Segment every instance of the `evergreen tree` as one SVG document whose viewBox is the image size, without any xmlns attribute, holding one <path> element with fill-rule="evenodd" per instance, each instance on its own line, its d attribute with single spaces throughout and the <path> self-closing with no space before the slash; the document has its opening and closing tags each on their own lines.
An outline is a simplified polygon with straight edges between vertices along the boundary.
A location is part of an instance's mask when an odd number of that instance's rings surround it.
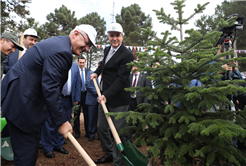
<svg viewBox="0 0 246 166">
<path fill-rule="evenodd" d="M 141 7 L 137 4 L 134 4 L 130 6 L 125 8 L 126 7 L 122 7 L 120 16 L 117 13 L 116 18 L 116 22 L 121 24 L 123 28 L 125 34 L 124 39 L 123 41 L 124 45 L 135 46 L 144 46 L 146 45 L 148 40 L 150 39 L 149 36 L 142 35 L 140 34 L 141 32 L 140 28 L 146 28 L 148 27 L 152 28 L 152 20 L 150 16 L 148 15 L 146 16 L 144 12 L 141 11 Z"/>
<path fill-rule="evenodd" d="M 55 9 L 54 13 L 51 13 L 46 16 L 46 17 L 48 21 L 44 24 L 43 29 L 50 37 L 62 35 L 69 35 L 72 30 L 73 29 L 74 29 L 77 24 L 77 19 L 75 16 L 75 11 L 73 11 L 69 10 L 66 6 L 62 5 L 63 6 L 58 9 Z"/>
<path fill-rule="evenodd" d="M 79 24 L 89 24 L 96 28 L 97 34 L 96 42 L 99 46 L 100 45 L 107 43 L 107 35 L 105 34 L 106 28 L 106 21 L 104 21 L 104 18 L 100 18 L 100 17 L 97 12 L 93 12 L 91 13 L 86 15 L 86 16 L 79 19 Z M 94 49 L 90 49 L 89 52 L 84 53 L 87 61 L 87 68 L 91 69 L 93 66 L 96 67 L 99 61 L 103 59 L 103 50 L 102 48 L 96 51 Z"/>
<path fill-rule="evenodd" d="M 26 16 L 30 14 L 29 10 L 26 9 L 28 3 L 30 3 L 30 1 L 22 1 L 6 0 L 2 0 L 1 3 L 1 33 L 2 33 L 6 30 L 15 31 L 16 33 L 16 29 L 15 29 L 18 24 L 18 23 L 13 20 L 16 18 L 16 16 L 22 18 L 22 19 L 26 19 Z"/>
<path fill-rule="evenodd" d="M 179 40 L 175 37 L 168 37 L 172 34 L 169 31 L 163 32 L 163 38 L 156 37 L 154 32 L 148 29 L 142 29 L 144 34 L 153 36 L 154 40 L 148 42 L 148 50 L 144 52 L 138 52 L 139 61 L 130 63 L 129 67 L 133 65 L 138 67 L 139 71 L 143 71 L 156 88 L 146 87 L 142 88 L 138 87 L 125 89 L 129 91 L 141 91 L 150 101 L 150 103 L 144 103 L 138 106 L 137 110 L 132 110 L 126 113 L 109 113 L 109 115 L 117 115 L 117 118 L 126 117 L 127 122 L 135 124 L 138 120 L 140 124 L 139 127 L 131 126 L 124 128 L 120 133 L 135 129 L 136 131 L 134 145 L 139 142 L 143 145 L 148 144 L 152 146 L 148 150 L 147 157 L 153 157 L 152 163 L 154 166 L 154 158 L 158 158 L 161 164 L 167 166 L 171 166 L 175 163 L 182 166 L 192 166 L 196 159 L 200 160 L 200 165 L 220 165 L 221 160 L 225 165 L 231 163 L 238 165 L 246 165 L 246 160 L 242 151 L 231 144 L 232 138 L 235 137 L 242 141 L 246 135 L 246 123 L 244 118 L 246 117 L 246 109 L 232 112 L 229 108 L 232 104 L 228 99 L 227 96 L 232 94 L 237 96 L 237 91 L 241 91 L 246 92 L 246 88 L 239 87 L 237 83 L 241 81 L 220 80 L 221 74 L 226 71 L 220 65 L 232 63 L 233 59 L 219 59 L 227 54 L 232 54 L 233 50 L 214 56 L 219 47 L 214 47 L 213 42 L 220 38 L 221 32 L 215 31 L 210 31 L 205 34 L 202 34 L 194 29 L 186 30 L 188 37 L 185 37 L 183 41 Z M 207 4 L 202 5 L 198 4 L 193 15 L 186 19 L 182 17 L 185 0 L 175 0 L 172 4 L 179 15 L 177 21 L 165 13 L 162 7 L 160 11 L 154 10 L 160 22 L 166 23 L 172 26 L 174 30 L 179 30 L 183 36 L 182 24 L 187 24 L 190 19 L 197 13 L 202 12 Z M 221 20 L 217 27 L 220 28 L 233 25 L 236 19 L 236 16 L 226 21 Z M 175 62 L 169 53 L 162 50 L 163 46 L 174 53 L 177 59 L 183 59 L 180 63 Z M 190 87 L 189 85 L 193 79 L 201 81 L 204 85 Z M 160 63 L 156 68 L 151 68 L 149 64 Z M 169 105 L 162 104 L 169 100 Z M 241 57 L 236 60 L 246 60 Z M 156 50 L 152 48 L 158 46 Z M 139 110 L 145 110 L 140 113 Z M 180 86 L 174 86 L 175 84 Z"/>
</svg>

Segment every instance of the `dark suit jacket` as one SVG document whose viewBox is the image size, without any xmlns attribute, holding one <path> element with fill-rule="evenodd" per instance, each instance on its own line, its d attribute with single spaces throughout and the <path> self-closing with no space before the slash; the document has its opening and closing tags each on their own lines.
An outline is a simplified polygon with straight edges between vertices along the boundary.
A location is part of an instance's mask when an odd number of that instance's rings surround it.
<svg viewBox="0 0 246 166">
<path fill-rule="evenodd" d="M 129 75 L 130 75 L 131 68 L 129 68 L 126 64 L 131 62 L 132 60 L 133 62 L 133 54 L 122 44 L 115 54 L 113 55 L 109 61 L 105 64 L 106 57 L 111 47 L 111 46 L 105 48 L 104 53 L 104 57 L 103 61 L 100 65 L 96 70 L 95 73 L 99 76 L 101 72 L 102 74 L 102 79 L 101 83 L 103 80 L 102 86 L 103 86 L 102 90 L 102 94 L 106 97 L 108 106 L 118 107 L 119 106 L 128 105 L 130 102 L 130 92 L 125 92 L 124 88 L 130 87 Z"/>
<path fill-rule="evenodd" d="M 4 116 L 26 133 L 32 133 L 37 132 L 44 123 L 48 116 L 50 115 L 57 127 L 67 121 L 67 118 L 61 102 L 61 90 L 67 80 L 67 75 L 72 63 L 72 57 L 71 42 L 69 36 L 60 36 L 58 37 L 52 37 L 46 40 L 40 42 L 31 47 L 25 54 L 12 68 L 5 76 L 1 83 L 1 95 L 2 111 Z"/>
<path fill-rule="evenodd" d="M 17 49 L 16 48 L 15 52 L 9 54 L 9 56 L 7 56 L 7 57 L 3 62 L 3 73 L 6 74 L 18 60 L 19 54 L 19 50 Z"/>
<path fill-rule="evenodd" d="M 139 74 L 139 77 L 137 82 L 136 87 L 138 86 L 143 87 L 149 87 L 147 86 L 151 87 L 150 82 L 146 79 L 146 75 L 142 72 L 137 73 Z M 137 92 L 136 96 L 136 100 L 137 104 L 138 105 L 142 103 L 148 103 L 147 97 L 141 96 L 142 94 L 143 96 L 142 92 Z M 132 87 L 132 85 L 134 73 L 131 73 L 130 76 L 130 83 Z"/>
<path fill-rule="evenodd" d="M 78 74 L 80 74 L 79 72 L 79 68 L 77 63 L 72 63 L 71 72 L 71 91 L 72 101 L 71 99 L 72 105 L 74 105 L 74 101 L 80 101 L 80 93 L 76 93 L 79 91 L 79 92 L 81 91 L 79 83 L 80 83 L 80 80 L 76 80 L 78 79 Z"/>
<path fill-rule="evenodd" d="M 87 89 L 87 91 L 85 103 L 87 105 L 97 105 L 97 97 L 98 97 L 96 89 L 93 81 L 91 79 L 90 81 L 90 76 L 93 72 L 94 71 L 90 71 L 87 73 L 87 77 L 86 80 L 85 85 Z M 98 84 L 98 81 L 97 82 Z"/>
</svg>

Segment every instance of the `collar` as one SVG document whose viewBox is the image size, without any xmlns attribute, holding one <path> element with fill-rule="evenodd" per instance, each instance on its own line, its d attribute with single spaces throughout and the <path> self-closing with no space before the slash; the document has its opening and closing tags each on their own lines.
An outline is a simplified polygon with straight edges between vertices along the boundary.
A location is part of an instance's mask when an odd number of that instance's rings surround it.
<svg viewBox="0 0 246 166">
<path fill-rule="evenodd" d="M 27 48 L 24 46 L 23 45 L 24 50 L 22 51 L 26 52 Z"/>
<path fill-rule="evenodd" d="M 116 52 L 116 51 L 121 47 L 122 43 L 116 48 L 113 48 L 111 45 L 110 51 L 113 50 Z"/>
</svg>

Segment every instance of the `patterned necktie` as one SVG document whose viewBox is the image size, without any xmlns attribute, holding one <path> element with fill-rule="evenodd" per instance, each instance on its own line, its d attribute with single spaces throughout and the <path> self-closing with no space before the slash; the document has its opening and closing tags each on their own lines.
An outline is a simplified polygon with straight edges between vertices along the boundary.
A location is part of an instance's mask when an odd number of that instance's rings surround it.
<svg viewBox="0 0 246 166">
<path fill-rule="evenodd" d="M 132 86 L 133 87 L 137 86 L 136 85 L 136 82 L 138 74 L 135 74 L 135 77 L 134 82 Z M 132 92 L 132 96 L 133 96 L 135 92 Z"/>
<path fill-rule="evenodd" d="M 113 48 L 108 55 L 106 59 L 105 64 L 109 61 L 115 52 L 115 50 Z"/>
<path fill-rule="evenodd" d="M 81 75 L 82 79 L 81 77 L 82 81 L 82 92 L 85 92 L 85 87 L 84 78 L 83 69 L 81 69 Z"/>
</svg>

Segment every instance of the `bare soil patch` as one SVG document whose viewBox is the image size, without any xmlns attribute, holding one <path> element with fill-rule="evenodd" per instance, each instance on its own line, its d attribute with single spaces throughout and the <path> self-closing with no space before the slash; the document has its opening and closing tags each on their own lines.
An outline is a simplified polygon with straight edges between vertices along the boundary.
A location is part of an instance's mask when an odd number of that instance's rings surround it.
<svg viewBox="0 0 246 166">
<path fill-rule="evenodd" d="M 44 151 L 43 149 L 39 149 L 38 155 L 37 162 L 36 166 L 87 166 L 87 164 L 83 158 L 70 141 L 71 140 L 66 140 L 67 144 L 66 143 L 63 147 L 67 150 L 68 150 L 69 154 L 65 155 L 54 151 L 55 157 L 56 158 L 46 158 L 44 155 Z M 85 137 L 83 114 L 81 113 L 80 119 L 81 129 L 81 136 L 77 140 L 82 147 L 92 159 L 93 160 L 100 158 L 105 154 L 102 150 L 100 140 L 98 140 L 98 136 L 96 135 L 92 143 L 87 140 L 89 139 Z M 14 166 L 14 162 L 12 161 L 8 161 L 4 159 L 1 156 L 1 165 L 4 166 Z M 147 148 L 147 146 L 143 146 L 139 148 L 138 149 L 144 154 L 146 154 Z M 106 164 L 100 164 L 100 166 L 113 166 L 113 163 L 108 163 Z"/>
</svg>

